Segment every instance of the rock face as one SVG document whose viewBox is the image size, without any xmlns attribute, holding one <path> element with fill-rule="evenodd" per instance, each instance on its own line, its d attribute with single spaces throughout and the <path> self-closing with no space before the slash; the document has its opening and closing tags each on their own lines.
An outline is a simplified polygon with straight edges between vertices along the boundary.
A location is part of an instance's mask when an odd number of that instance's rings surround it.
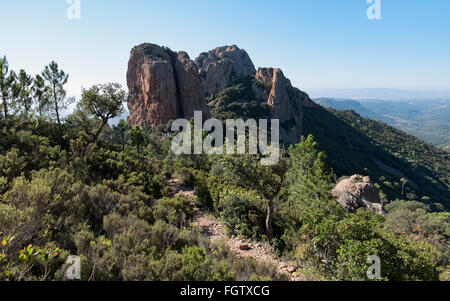
<svg viewBox="0 0 450 301">
<path fill-rule="evenodd" d="M 280 120 L 280 136 L 283 143 L 290 144 L 298 143 L 301 137 L 303 113 L 303 107 L 314 105 L 307 94 L 292 86 L 281 70 L 272 68 L 259 68 L 257 72 L 249 56 L 246 51 L 235 46 L 223 46 L 201 54 L 195 61 L 191 60 L 186 52 L 174 52 L 167 48 L 152 44 L 142 44 L 132 49 L 128 67 L 127 78 L 130 98 L 128 102 L 130 113 L 129 122 L 134 125 L 155 127 L 172 119 L 183 118 L 189 119 L 193 117 L 194 111 L 203 111 L 204 118 L 208 118 L 209 114 L 206 104 L 206 96 L 219 92 L 239 80 L 250 76 L 256 79 L 252 87 L 256 100 L 266 102 L 270 109 L 270 118 Z"/>
<path fill-rule="evenodd" d="M 203 88 L 201 80 L 199 76 L 197 67 L 185 52 L 175 53 L 168 49 L 152 44 L 143 44 L 132 49 L 128 66 L 127 79 L 129 91 L 129 97 L 128 106 L 130 113 L 129 122 L 134 125 L 155 127 L 172 119 L 181 118 L 192 118 L 194 110 L 204 111 L 205 117 L 209 116 L 205 101 Z"/>
<path fill-rule="evenodd" d="M 364 177 L 360 175 L 354 175 L 349 178 L 340 181 L 332 191 L 333 196 L 337 197 L 337 201 L 347 210 L 354 213 L 358 208 L 367 208 L 378 214 L 384 214 L 384 210 L 381 201 L 378 189 L 372 184 L 369 177 Z"/>
<path fill-rule="evenodd" d="M 202 53 L 195 61 L 204 83 L 204 87 L 207 94 L 214 94 L 222 90 L 238 79 L 251 75 L 254 75 L 256 71 L 252 61 L 246 51 L 234 45 L 232 46 L 225 46 L 216 48 L 208 52 Z"/>
<path fill-rule="evenodd" d="M 178 99 L 180 106 L 180 115 L 188 119 L 192 118 L 194 115 L 194 111 L 204 111 L 204 119 L 209 115 L 205 100 L 205 94 L 198 70 L 193 60 L 191 60 L 186 52 L 178 52 L 177 58 L 174 62 L 174 68 L 176 76 L 176 81 L 178 89 Z"/>
<path fill-rule="evenodd" d="M 292 86 L 290 80 L 285 77 L 281 69 L 267 68 L 259 68 L 255 76 L 258 81 L 268 84 L 272 87 L 267 100 L 267 104 L 269 105 L 272 119 L 279 119 L 280 123 L 280 135 L 282 142 L 289 144 L 293 144 L 300 141 L 302 130 L 303 110 L 303 106 L 307 106 L 311 105 L 312 101 L 307 94 Z"/>
</svg>

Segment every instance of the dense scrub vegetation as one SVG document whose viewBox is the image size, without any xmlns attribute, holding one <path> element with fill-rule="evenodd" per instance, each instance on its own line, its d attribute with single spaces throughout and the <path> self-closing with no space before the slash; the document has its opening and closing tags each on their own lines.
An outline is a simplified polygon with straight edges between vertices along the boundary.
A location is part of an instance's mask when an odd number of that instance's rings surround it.
<svg viewBox="0 0 450 301">
<path fill-rule="evenodd" d="M 439 271 L 448 265 L 448 238 L 449 222 L 447 213 L 422 214 L 428 218 L 421 225 L 412 220 L 405 227 L 411 227 L 408 232 L 402 231 L 392 220 L 399 211 L 394 210 L 385 217 L 377 215 L 365 210 L 360 210 L 355 214 L 348 213 L 338 205 L 331 195 L 332 181 L 332 171 L 326 166 L 324 153 L 318 151 L 318 145 L 310 136 L 297 145 L 290 147 L 287 158 L 269 170 L 257 165 L 256 158 L 239 156 L 234 158 L 215 158 L 210 173 L 209 191 L 216 214 L 224 220 L 230 232 L 259 239 L 268 239 L 270 231 L 263 225 L 270 199 L 274 201 L 273 230 L 272 242 L 282 256 L 297 261 L 303 272 L 313 279 L 327 279 L 366 280 L 367 260 L 368 255 L 377 254 L 383 263 L 383 279 L 400 280 L 437 279 Z M 253 174 L 264 185 L 251 184 Z M 396 201 L 408 205 L 412 202 Z M 407 216 L 411 211 L 401 212 Z M 422 226 L 432 231 L 422 230 Z"/>
<path fill-rule="evenodd" d="M 269 108 L 267 104 L 256 96 L 254 91 L 252 88 L 253 85 L 259 85 L 267 95 L 270 91 L 264 84 L 249 76 L 237 81 L 225 89 L 214 95 L 211 95 L 208 100 L 208 105 L 210 108 L 212 117 L 222 120 L 243 118 L 244 119 L 252 119 L 269 118 Z"/>
<path fill-rule="evenodd" d="M 46 67 L 43 76 L 48 74 L 48 83 L 42 84 L 38 75 L 33 82 L 41 91 L 33 97 L 36 88 L 27 87 L 31 106 L 24 107 L 18 94 L 11 91 L 26 89 L 18 81 L 14 73 L 7 71 L 7 60 L 2 58 L 2 100 L 5 106 L 0 122 L 0 280 L 63 280 L 68 266 L 65 262 L 69 254 L 78 254 L 82 261 L 82 280 L 273 280 L 284 279 L 273 266 L 247 259 L 238 259 L 223 243 L 211 244 L 192 223 L 194 204 L 184 197 L 172 197 L 165 183 L 174 173 L 174 159 L 169 153 L 169 140 L 163 141 L 160 129 L 151 132 L 147 129 L 131 128 L 123 120 L 111 130 L 106 122 L 121 112 L 125 94 L 118 84 L 97 85 L 85 90 L 74 112 L 64 119 L 61 109 L 67 102 L 64 87 L 68 77 L 54 62 Z M 178 174 L 184 173 L 181 165 L 177 165 Z M 4 84 L 5 76 L 11 80 Z"/>
<path fill-rule="evenodd" d="M 237 259 L 225 244 L 208 242 L 200 229 L 192 224 L 195 205 L 221 219 L 229 233 L 271 243 L 277 255 L 296 262 L 300 271 L 313 280 L 367 280 L 367 256 L 378 255 L 382 262 L 382 280 L 432 280 L 448 278 L 449 213 L 437 210 L 436 199 L 424 203 L 419 197 L 405 200 L 397 193 L 398 199 L 387 205 L 388 215 L 381 216 L 362 209 L 353 214 L 343 210 L 330 194 L 336 173 L 348 175 L 366 167 L 365 162 L 356 155 L 351 163 L 339 165 L 334 156 L 346 153 L 327 151 L 327 157 L 321 149 L 332 150 L 320 134 L 320 124 L 317 133 L 318 144 L 313 136 L 304 137 L 301 143 L 283 151 L 283 158 L 275 166 L 260 166 L 259 155 L 174 155 L 170 150 L 170 123 L 154 129 L 132 128 L 123 120 L 111 129 L 106 122 L 120 113 L 126 96 L 118 84 L 97 85 L 84 90 L 76 110 L 64 118 L 60 111 L 67 103 L 64 86 L 68 79 L 55 63 L 50 64 L 43 73 L 44 85 L 37 75 L 29 86 L 20 83 L 14 73 L 6 71 L 7 62 L 4 58 L 0 76 L 2 101 L 5 106 L 0 123 L 0 280 L 63 280 L 67 269 L 66 258 L 73 253 L 82 257 L 82 280 L 283 280 L 285 276 L 277 274 L 275 267 L 252 260 Z M 197 196 L 194 205 L 185 197 L 171 195 L 166 180 L 178 177 L 186 185 L 194 188 Z M 232 93 L 235 87 L 218 96 L 231 104 L 238 95 Z M 27 94 L 32 105 L 26 107 L 22 104 Z M 362 130 L 353 128 L 356 137 L 363 137 Z M 438 168 L 435 175 L 440 174 L 446 173 Z"/>
</svg>

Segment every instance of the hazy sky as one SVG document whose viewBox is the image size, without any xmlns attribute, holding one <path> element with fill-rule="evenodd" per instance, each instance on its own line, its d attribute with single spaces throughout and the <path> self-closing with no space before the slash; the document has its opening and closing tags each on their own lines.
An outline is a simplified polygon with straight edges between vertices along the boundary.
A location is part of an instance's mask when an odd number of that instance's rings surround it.
<svg viewBox="0 0 450 301">
<path fill-rule="evenodd" d="M 305 91 L 320 88 L 387 88 L 421 90 L 450 90 L 450 0 L 381 0 L 381 20 L 369 20 L 365 14 L 369 4 L 364 0 L 279 0 L 275 1 L 253 0 L 173 0 L 169 1 L 129 0 L 81 0 L 81 20 L 69 20 L 65 12 L 69 6 L 66 0 L 0 0 L 0 55 L 7 55 L 11 67 L 16 70 L 23 68 L 33 74 L 40 72 L 49 61 L 56 60 L 70 76 L 68 88 L 71 95 L 79 95 L 82 86 L 115 81 L 124 85 L 129 53 L 132 47 L 145 41 L 167 46 L 174 50 L 186 50 L 193 59 L 201 52 L 223 45 L 235 44 L 247 50 L 256 66 L 280 67 L 296 86 Z"/>
</svg>

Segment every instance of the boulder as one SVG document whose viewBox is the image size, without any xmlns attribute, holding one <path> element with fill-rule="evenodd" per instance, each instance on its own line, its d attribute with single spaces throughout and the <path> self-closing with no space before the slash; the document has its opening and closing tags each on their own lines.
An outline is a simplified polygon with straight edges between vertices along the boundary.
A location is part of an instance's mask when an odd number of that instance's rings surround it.
<svg viewBox="0 0 450 301">
<path fill-rule="evenodd" d="M 366 208 L 378 214 L 384 214 L 384 211 L 379 192 L 377 188 L 372 184 L 369 177 L 364 177 L 360 175 L 354 175 L 349 178 L 340 181 L 333 190 L 332 193 L 337 199 L 337 200 L 344 208 L 350 212 L 355 212 L 359 208 Z"/>
<path fill-rule="evenodd" d="M 245 244 L 240 244 L 239 247 L 240 250 L 247 251 L 251 249 L 251 247 L 247 244 L 243 243 Z"/>
</svg>

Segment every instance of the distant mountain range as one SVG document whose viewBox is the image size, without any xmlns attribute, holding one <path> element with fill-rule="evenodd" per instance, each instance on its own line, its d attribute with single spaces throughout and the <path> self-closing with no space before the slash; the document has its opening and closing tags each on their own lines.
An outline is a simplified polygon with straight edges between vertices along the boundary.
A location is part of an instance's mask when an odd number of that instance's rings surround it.
<svg viewBox="0 0 450 301">
<path fill-rule="evenodd" d="M 128 110 L 126 109 L 124 113 L 123 113 L 119 116 L 115 118 L 109 120 L 109 122 L 108 122 L 111 127 L 114 125 L 117 125 L 120 121 L 122 119 L 127 120 L 127 119 L 130 114 Z"/>
<path fill-rule="evenodd" d="M 422 98 L 394 100 L 368 99 L 351 99 L 331 98 L 322 97 L 313 100 L 317 103 L 323 106 L 339 110 L 353 110 L 361 116 L 384 122 L 390 125 L 420 138 L 428 142 L 445 149 L 450 149 L 450 98 Z"/>
<path fill-rule="evenodd" d="M 324 97 L 333 98 L 356 99 L 374 99 L 395 100 L 418 99 L 427 99 L 450 98 L 450 90 L 424 91 L 426 90 L 420 91 L 405 90 L 378 88 L 368 88 L 366 89 L 312 89 L 307 91 L 310 97 L 315 98 Z"/>
</svg>

